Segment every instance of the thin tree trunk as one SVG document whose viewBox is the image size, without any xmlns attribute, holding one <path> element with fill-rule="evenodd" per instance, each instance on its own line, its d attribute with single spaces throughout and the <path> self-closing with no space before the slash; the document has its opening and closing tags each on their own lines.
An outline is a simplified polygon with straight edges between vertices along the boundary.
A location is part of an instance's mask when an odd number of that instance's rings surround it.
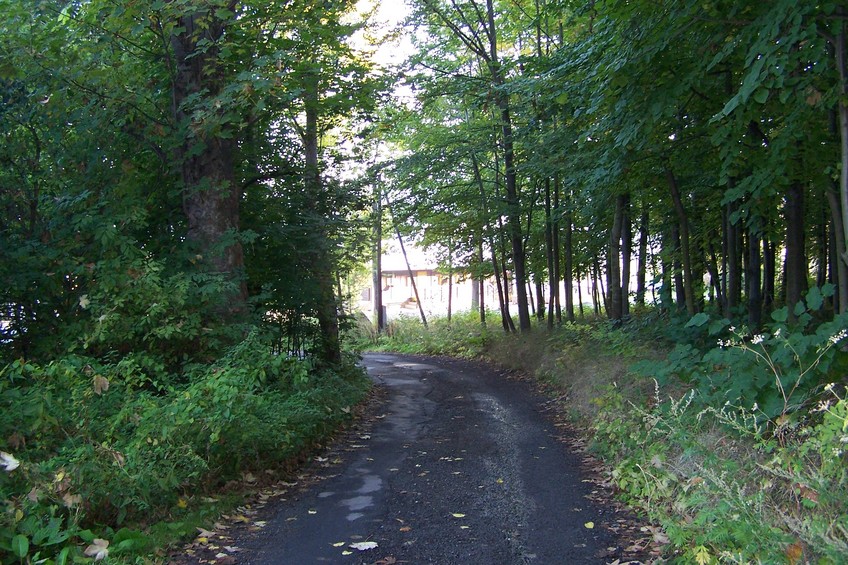
<svg viewBox="0 0 848 565">
<path fill-rule="evenodd" d="M 686 301 L 686 295 L 680 258 L 681 254 L 681 245 L 679 227 L 678 223 L 672 223 L 671 230 L 671 234 L 674 252 L 672 263 L 676 302 L 677 308 L 682 311 L 685 307 Z"/>
<path fill-rule="evenodd" d="M 565 196 L 565 270 L 564 274 L 565 288 L 566 316 L 569 321 L 574 321 L 575 317 L 573 298 L 573 281 L 575 280 L 574 265 L 573 240 L 573 214 L 571 208 L 571 190 L 567 189 Z M 582 299 L 580 305 L 582 319 Z M 578 276 L 578 291 L 580 286 Z"/>
<path fill-rule="evenodd" d="M 629 298 L 632 250 L 632 229 L 630 197 L 627 193 L 624 197 L 622 216 L 621 236 L 622 246 L 621 252 L 622 256 L 621 265 L 621 312 L 623 317 L 629 316 L 630 311 Z"/>
<path fill-rule="evenodd" d="M 838 251 L 844 265 L 848 270 L 848 51 L 846 51 L 846 11 L 844 6 L 840 5 L 836 8 L 837 23 L 835 24 L 838 30 L 835 35 L 835 52 L 837 69 L 839 76 L 839 95 L 838 100 L 839 128 L 841 143 L 840 197 L 841 219 L 842 228 Z M 844 313 L 846 305 L 844 301 L 841 308 Z M 840 284 L 848 284 L 848 282 L 840 281 Z"/>
<path fill-rule="evenodd" d="M 642 212 L 640 220 L 639 235 L 639 244 L 637 274 L 636 303 L 642 306 L 645 306 L 646 279 L 647 271 L 647 261 L 649 218 L 649 210 L 647 204 L 643 202 Z"/>
<path fill-rule="evenodd" d="M 381 190 L 378 179 L 375 182 L 372 209 L 374 217 L 373 232 L 374 230 L 373 255 L 373 277 L 372 281 L 373 289 L 374 318 L 376 323 L 376 330 L 378 334 L 384 331 L 386 327 L 385 313 L 383 307 L 382 266 L 382 201 Z"/>
<path fill-rule="evenodd" d="M 554 291 L 555 318 L 557 325 L 562 325 L 562 315 L 560 286 L 562 278 L 561 264 L 562 260 L 561 254 L 560 243 L 560 189 L 558 180 L 554 181 L 554 217 L 552 229 L 552 243 L 554 258 L 554 279 L 555 283 L 553 287 Z"/>
<path fill-rule="evenodd" d="M 546 178 L 544 182 L 545 186 L 545 236 L 549 294 L 547 318 L 547 329 L 552 331 L 554 324 L 555 303 L 559 283 L 555 267 L 555 255 L 554 230 L 551 207 L 552 205 L 550 178 Z"/>
<path fill-rule="evenodd" d="M 604 300 L 607 305 L 607 315 L 611 320 L 620 321 L 623 315 L 622 302 L 621 267 L 621 241 L 625 196 L 620 195 L 616 197 L 612 225 L 609 236 L 607 260 L 607 286 L 609 294 L 609 301 Z"/>
<path fill-rule="evenodd" d="M 677 180 L 672 170 L 667 167 L 666 174 L 678 219 L 681 244 L 681 259 L 683 264 L 685 297 L 685 302 L 688 315 L 693 316 L 696 312 L 694 293 L 694 277 L 692 265 L 692 257 L 690 251 L 690 240 L 688 218 L 684 207 L 682 201 Z"/>
<path fill-rule="evenodd" d="M 521 224 L 521 210 L 518 189 L 509 94 L 503 88 L 505 84 L 504 72 L 498 57 L 498 47 L 493 0 L 487 0 L 486 4 L 488 25 L 489 51 L 488 63 L 491 72 L 496 94 L 496 102 L 500 111 L 502 138 L 504 153 L 506 200 L 508 210 L 507 215 L 511 245 L 519 315 L 519 326 L 522 332 L 530 331 L 531 325 L 526 286 L 527 280 L 523 236 Z"/>
<path fill-rule="evenodd" d="M 486 326 L 486 309 L 485 286 L 485 278 L 482 270 L 484 261 L 483 240 L 482 233 L 478 245 L 478 259 L 481 269 L 478 282 L 479 286 L 479 310 L 480 322 L 482 326 Z"/>
<path fill-rule="evenodd" d="M 418 291 L 414 273 L 409 262 L 403 239 L 391 209 L 391 204 L 388 197 L 388 194 L 384 194 L 386 206 L 392 219 L 392 223 L 399 243 L 413 290 L 415 299 L 418 306 L 420 317 L 425 328 L 428 327 L 428 324 L 421 300 Z"/>
<path fill-rule="evenodd" d="M 726 208 L 727 267 L 726 301 L 725 316 L 729 317 L 732 311 L 738 307 L 741 301 L 742 279 L 742 270 L 741 263 L 742 255 L 740 252 L 741 247 L 740 228 L 738 221 L 734 222 L 732 216 L 738 207 L 735 203 L 729 203 Z M 729 187 L 733 188 L 733 183 L 729 183 Z"/>
<path fill-rule="evenodd" d="M 585 315 L 583 303 L 582 286 L 579 272 L 576 272 L 575 274 L 577 282 L 578 301 L 579 315 L 581 320 L 585 320 Z M 568 321 L 574 321 L 573 317 Z"/>
<path fill-rule="evenodd" d="M 776 279 L 776 244 L 770 241 L 767 236 L 763 236 L 763 268 L 762 299 L 764 311 L 767 313 L 771 311 L 773 307 L 775 297 Z"/>
</svg>

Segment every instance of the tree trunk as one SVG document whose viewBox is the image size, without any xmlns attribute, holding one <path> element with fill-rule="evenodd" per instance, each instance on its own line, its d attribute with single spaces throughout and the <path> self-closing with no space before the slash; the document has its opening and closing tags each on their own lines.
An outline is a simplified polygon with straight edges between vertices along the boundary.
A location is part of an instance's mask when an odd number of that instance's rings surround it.
<svg viewBox="0 0 848 565">
<path fill-rule="evenodd" d="M 632 249 L 632 241 L 633 243 L 630 198 L 629 194 L 624 195 L 622 218 L 621 235 L 622 247 L 621 252 L 622 256 L 621 263 L 621 312 L 623 317 L 629 316 L 630 312 L 629 298 Z"/>
<path fill-rule="evenodd" d="M 681 245 L 681 258 L 683 265 L 684 278 L 685 300 L 686 308 L 688 315 L 693 316 L 696 312 L 694 286 L 694 277 L 692 265 L 692 257 L 690 251 L 690 241 L 688 219 L 681 197 L 676 177 L 670 168 L 666 168 L 666 174 L 678 219 Z"/>
<path fill-rule="evenodd" d="M 573 214 L 571 208 L 571 191 L 568 187 L 565 194 L 565 213 L 564 217 L 565 221 L 565 268 L 564 277 L 566 309 L 566 317 L 568 321 L 574 321 L 575 315 L 573 297 L 573 285 L 575 278 L 573 244 Z M 580 286 L 578 276 L 578 291 L 582 293 Z M 580 305 L 582 313 L 582 300 L 579 295 Z"/>
<path fill-rule="evenodd" d="M 836 9 L 837 21 L 835 25 L 838 29 L 835 35 L 835 52 L 837 69 L 839 76 L 839 89 L 838 106 L 841 149 L 840 198 L 841 218 L 842 230 L 839 245 L 839 255 L 844 265 L 848 268 L 848 59 L 848 51 L 846 51 L 846 12 L 845 7 L 840 5 Z M 844 301 L 841 306 L 843 313 L 845 308 Z M 848 284 L 841 280 L 839 284 Z M 833 212 L 838 213 L 838 209 Z"/>
<path fill-rule="evenodd" d="M 798 182 L 792 182 L 787 191 L 784 209 L 784 219 L 786 226 L 786 250 L 784 270 L 786 302 L 791 316 L 795 306 L 802 299 L 802 294 L 807 285 L 808 270 L 805 255 L 804 197 L 803 187 Z"/>
<path fill-rule="evenodd" d="M 487 10 L 489 49 L 489 68 L 492 76 L 497 106 L 500 112 L 502 139 L 504 152 L 505 181 L 508 226 L 512 250 L 512 255 L 519 315 L 519 326 L 522 332 L 530 331 L 531 325 L 526 286 L 527 282 L 526 269 L 526 262 L 523 241 L 523 231 L 521 225 L 521 210 L 518 189 L 509 94 L 504 89 L 505 82 L 503 69 L 498 58 L 498 47 L 493 0 L 487 0 Z"/>
<path fill-rule="evenodd" d="M 318 293 L 318 302 L 316 306 L 316 315 L 321 333 L 321 359 L 330 364 L 341 364 L 341 347 L 340 343 L 337 300 L 333 286 L 333 258 L 330 249 L 327 235 L 322 227 L 321 216 L 316 205 L 324 199 L 319 167 L 319 141 L 318 124 L 319 96 L 317 71 L 311 71 L 303 82 L 306 125 L 303 134 L 305 164 L 304 179 L 306 190 L 306 206 L 316 237 L 313 248 L 307 251 L 309 268 L 314 278 Z"/>
<path fill-rule="evenodd" d="M 373 279 L 372 283 L 374 291 L 373 295 L 374 315 L 377 334 L 384 332 L 386 325 L 385 315 L 383 307 L 382 264 L 382 202 L 381 189 L 377 181 L 375 181 L 372 209 L 374 216 L 374 222 L 373 227 L 374 233 L 373 252 Z"/>
<path fill-rule="evenodd" d="M 759 328 L 762 318 L 762 306 L 761 283 L 762 279 L 761 270 L 760 239 L 759 235 L 753 228 L 749 228 L 748 237 L 748 249 L 746 271 L 746 276 L 748 300 L 748 324 L 750 331 L 755 332 Z"/>
<path fill-rule="evenodd" d="M 551 183 L 549 177 L 544 180 L 545 190 L 545 236 L 549 294 L 547 318 L 547 329 L 552 331 L 554 324 L 555 303 L 559 283 L 555 267 L 555 256 L 554 229 L 552 215 Z"/>
<path fill-rule="evenodd" d="M 185 131 L 183 141 L 177 150 L 177 160 L 181 165 L 183 209 L 188 221 L 187 241 L 193 245 L 206 271 L 221 275 L 236 288 L 226 295 L 222 314 L 226 320 L 246 314 L 247 287 L 243 277 L 244 261 L 241 243 L 237 241 L 224 245 L 239 228 L 239 204 L 241 194 L 236 182 L 234 156 L 238 148 L 236 135 L 232 128 L 227 128 L 226 135 L 194 136 Z M 225 31 L 226 23 L 213 13 L 208 14 L 198 11 L 179 16 L 175 30 L 179 31 L 170 37 L 170 41 L 174 56 L 174 76 L 172 88 L 172 112 L 175 123 L 202 129 L 203 125 L 192 120 L 193 109 L 186 107 L 196 99 L 211 99 L 222 92 L 226 85 L 226 71 L 219 57 L 217 45 Z"/>
<path fill-rule="evenodd" d="M 562 279 L 561 264 L 562 260 L 561 256 L 560 243 L 560 189 L 558 179 L 555 179 L 554 186 L 554 216 L 552 228 L 552 235 L 553 259 L 554 273 L 553 277 L 554 281 L 553 289 L 554 293 L 554 312 L 557 325 L 562 325 L 561 293 L 560 290 L 560 283 Z"/>
<path fill-rule="evenodd" d="M 678 223 L 672 223 L 671 230 L 671 235 L 673 246 L 673 258 L 671 263 L 673 271 L 674 284 L 677 309 L 684 310 L 686 303 L 686 295 L 682 269 L 680 258 L 681 254 L 681 241 Z"/>
<path fill-rule="evenodd" d="M 839 202 L 836 190 L 827 190 L 827 196 L 830 207 L 832 223 L 834 230 L 834 237 L 832 241 L 832 249 L 837 258 L 836 265 L 836 281 L 838 304 L 837 312 L 841 314 L 848 311 L 848 264 L 840 259 L 845 251 L 844 243 L 841 236 L 844 230 L 843 219 L 842 215 L 839 210 Z"/>
<path fill-rule="evenodd" d="M 649 219 L 649 210 L 647 204 L 643 202 L 643 207 L 640 220 L 639 235 L 639 244 L 638 257 L 637 276 L 636 303 L 642 306 L 645 306 L 646 279 L 647 271 L 647 262 Z"/>
<path fill-rule="evenodd" d="M 607 315 L 610 320 L 619 321 L 623 318 L 621 272 L 621 240 L 624 212 L 624 203 L 626 198 L 623 194 L 616 197 L 613 217 L 613 221 L 609 237 L 607 263 L 607 284 L 609 300 L 607 310 Z"/>
<path fill-rule="evenodd" d="M 481 271 L 478 282 L 479 286 L 479 310 L 480 322 L 482 326 L 486 326 L 486 308 L 485 285 L 485 278 L 483 274 L 484 253 L 483 248 L 483 237 L 482 233 L 478 242 L 478 259 Z"/>
<path fill-rule="evenodd" d="M 762 290 L 762 299 L 764 312 L 768 313 L 772 310 L 775 298 L 776 262 L 776 244 L 770 241 L 768 236 L 763 236 L 763 266 L 762 271 L 763 275 Z"/>
<path fill-rule="evenodd" d="M 738 307 L 741 301 L 742 281 L 741 255 L 740 251 L 741 247 L 740 228 L 738 220 L 733 222 L 732 216 L 738 207 L 735 203 L 729 203 L 726 208 L 726 235 L 727 261 L 726 306 L 724 310 L 725 317 L 730 317 L 732 311 Z M 728 186 L 733 187 L 732 182 Z"/>
</svg>

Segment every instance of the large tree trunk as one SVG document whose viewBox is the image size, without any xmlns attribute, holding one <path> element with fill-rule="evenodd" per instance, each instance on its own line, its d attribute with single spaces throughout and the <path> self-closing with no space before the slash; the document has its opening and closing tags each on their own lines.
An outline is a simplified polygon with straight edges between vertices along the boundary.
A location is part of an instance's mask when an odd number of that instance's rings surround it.
<svg viewBox="0 0 848 565">
<path fill-rule="evenodd" d="M 230 319 L 246 313 L 247 288 L 243 278 L 244 262 L 242 245 L 231 237 L 239 228 L 240 191 L 235 180 L 234 154 L 238 148 L 235 133 L 231 129 L 224 135 L 194 135 L 190 133 L 193 126 L 204 127 L 192 121 L 192 110 L 186 106 L 197 98 L 202 100 L 214 97 L 222 92 L 226 85 L 226 72 L 216 46 L 224 34 L 226 23 L 217 17 L 214 11 L 208 13 L 197 11 L 178 17 L 177 32 L 171 38 L 175 66 L 172 90 L 172 111 L 175 123 L 186 128 L 182 144 L 177 149 L 177 159 L 181 166 L 183 206 L 188 222 L 187 240 L 194 245 L 201 264 L 210 272 L 220 274 L 236 288 L 225 296 L 224 317 Z M 232 1 L 230 7 L 234 9 L 236 2 Z"/>
<path fill-rule="evenodd" d="M 305 204 L 313 225 L 315 239 L 313 248 L 306 251 L 308 265 L 317 289 L 316 317 L 321 331 L 320 342 L 321 360 L 334 365 L 342 362 L 338 315 L 338 304 L 333 285 L 334 262 L 329 246 L 328 237 L 323 228 L 322 216 L 318 204 L 325 199 L 319 168 L 319 137 L 318 128 L 319 92 L 317 70 L 307 75 L 304 81 L 304 104 L 306 123 L 303 135 L 305 164 L 304 178 L 306 189 Z"/>
<path fill-rule="evenodd" d="M 802 298 L 802 294 L 807 285 L 808 270 L 805 255 L 804 198 L 803 187 L 798 183 L 792 183 L 787 190 L 784 212 L 786 228 L 786 252 L 784 270 L 786 298 L 786 302 L 791 316 L 795 306 Z"/>
</svg>

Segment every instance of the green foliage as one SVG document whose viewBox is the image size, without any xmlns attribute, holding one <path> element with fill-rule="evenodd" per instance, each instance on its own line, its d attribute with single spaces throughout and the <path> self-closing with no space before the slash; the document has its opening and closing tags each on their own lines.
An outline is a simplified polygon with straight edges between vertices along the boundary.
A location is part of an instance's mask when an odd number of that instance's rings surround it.
<svg viewBox="0 0 848 565">
<path fill-rule="evenodd" d="M 309 361 L 269 354 L 269 346 L 254 333 L 214 362 L 190 366 L 187 376 L 159 382 L 130 356 L 110 364 L 88 357 L 66 357 L 42 366 L 17 360 L 0 371 L 0 436 L 4 453 L 14 454 L 21 466 L 9 472 L 0 472 L 0 498 L 4 507 L 0 529 L 0 548 L 14 554 L 30 544 L 26 554 L 56 559 L 66 547 L 70 553 L 84 540 L 84 528 L 98 528 L 98 537 L 111 540 L 110 552 L 143 553 L 149 549 L 144 534 L 125 529 L 111 534 L 102 526 L 155 521 L 171 513 L 183 495 L 219 485 L 246 470 L 267 468 L 303 453 L 349 417 L 351 406 L 362 398 L 368 382 L 351 364 L 345 375 L 314 371 Z"/>
<path fill-rule="evenodd" d="M 493 336 L 490 329 L 480 325 L 479 314 L 467 312 L 453 316 L 449 323 L 446 318 L 436 318 L 428 322 L 428 328 L 424 327 L 418 319 L 409 317 L 401 317 L 391 322 L 385 332 L 375 337 L 370 331 L 370 325 L 366 327 L 359 326 L 357 342 L 357 348 L 373 351 L 390 351 L 402 353 L 432 355 L 444 355 L 462 358 L 477 358 L 490 346 Z M 495 315 L 490 312 L 488 316 Z"/>
<path fill-rule="evenodd" d="M 844 336 L 844 329 L 848 324 L 848 316 L 842 315 L 816 325 L 812 323 L 823 303 L 823 296 L 832 293 L 832 288 L 823 292 L 815 287 L 807 293 L 806 302 L 799 303 L 793 311 L 796 322 L 790 323 L 787 307 L 772 312 L 772 321 L 759 333 L 752 335 L 746 328 L 736 329 L 725 319 L 711 320 L 707 314 L 698 314 L 687 323 L 685 331 L 698 330 L 691 343 L 678 343 L 663 363 L 644 363 L 635 368 L 644 377 L 655 378 L 662 387 L 680 380 L 699 392 L 697 403 L 718 406 L 728 402 L 734 405 L 755 406 L 763 419 L 770 420 L 796 412 L 803 406 L 825 385 L 831 382 L 846 369 L 846 361 L 836 345 Z M 714 342 L 717 336 L 718 347 L 706 345 Z"/>
</svg>

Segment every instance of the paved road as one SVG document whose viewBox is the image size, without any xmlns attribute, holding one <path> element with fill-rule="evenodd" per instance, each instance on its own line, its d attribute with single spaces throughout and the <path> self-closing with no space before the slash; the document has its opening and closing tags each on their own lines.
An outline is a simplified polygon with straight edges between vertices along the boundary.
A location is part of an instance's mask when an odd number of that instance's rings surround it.
<svg viewBox="0 0 848 565">
<path fill-rule="evenodd" d="M 363 362 L 374 379 L 388 389 L 388 397 L 370 433 L 359 438 L 333 476 L 290 496 L 259 536 L 245 544 L 237 562 L 251 565 L 397 563 L 451 565 L 572 564 L 613 562 L 617 541 L 602 525 L 615 511 L 594 506 L 587 496 L 593 487 L 579 474 L 580 459 L 558 440 L 555 426 L 539 415 L 540 398 L 523 382 L 509 379 L 495 371 L 475 363 L 370 353 Z M 378 547 L 361 551 L 349 545 L 373 541 Z"/>
</svg>

